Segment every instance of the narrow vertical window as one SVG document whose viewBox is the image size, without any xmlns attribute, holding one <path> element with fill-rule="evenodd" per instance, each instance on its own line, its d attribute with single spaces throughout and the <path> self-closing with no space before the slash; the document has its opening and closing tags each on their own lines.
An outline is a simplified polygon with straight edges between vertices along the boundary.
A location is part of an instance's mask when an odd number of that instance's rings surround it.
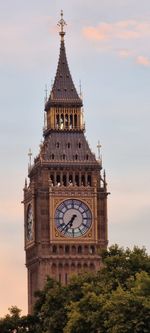
<svg viewBox="0 0 150 333">
<path fill-rule="evenodd" d="M 68 114 L 66 114 L 65 117 L 65 128 L 68 128 Z"/>
<path fill-rule="evenodd" d="M 86 176 L 82 175 L 81 182 L 82 186 L 85 186 L 85 177 Z"/>
<path fill-rule="evenodd" d="M 73 125 L 73 117 L 71 113 L 70 118 L 70 129 L 72 129 Z"/>
<path fill-rule="evenodd" d="M 92 176 L 88 175 L 88 186 L 91 186 L 91 177 Z"/>
<path fill-rule="evenodd" d="M 68 282 L 68 275 L 69 274 L 65 273 L 65 283 L 67 286 Z"/>
<path fill-rule="evenodd" d="M 64 116 L 65 115 L 61 114 L 60 121 L 60 129 L 63 129 L 64 127 Z"/>
<path fill-rule="evenodd" d="M 59 272 L 59 283 L 61 283 L 61 274 Z"/>
<path fill-rule="evenodd" d="M 59 115 L 60 114 L 56 115 L 56 127 L 58 130 L 59 126 Z"/>
<path fill-rule="evenodd" d="M 63 175 L 63 185 L 66 186 L 67 184 L 65 183 L 67 183 L 66 179 L 66 175 Z"/>
<path fill-rule="evenodd" d="M 76 174 L 75 177 L 75 183 L 78 187 L 79 185 L 79 175 Z"/>
<path fill-rule="evenodd" d="M 74 125 L 76 129 L 77 127 L 77 115 L 75 113 L 74 120 Z"/>
</svg>

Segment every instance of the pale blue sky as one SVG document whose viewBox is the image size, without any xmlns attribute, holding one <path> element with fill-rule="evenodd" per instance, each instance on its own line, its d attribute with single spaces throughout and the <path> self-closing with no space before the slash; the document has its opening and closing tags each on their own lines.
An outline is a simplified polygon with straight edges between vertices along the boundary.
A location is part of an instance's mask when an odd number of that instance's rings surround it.
<svg viewBox="0 0 150 333">
<path fill-rule="evenodd" d="M 24 266 L 23 235 L 23 207 L 20 203 L 23 197 L 22 189 L 24 185 L 24 179 L 27 175 L 28 152 L 29 146 L 36 157 L 42 137 L 44 98 L 44 88 L 46 83 L 50 86 L 55 74 L 59 52 L 59 38 L 57 25 L 60 15 L 60 10 L 64 9 L 64 17 L 67 22 L 66 46 L 69 65 L 77 89 L 81 78 L 86 122 L 86 135 L 93 151 L 97 153 L 96 145 L 99 139 L 102 145 L 103 164 L 107 174 L 108 188 L 111 193 L 108 204 L 109 230 L 109 244 L 118 243 L 123 246 L 133 247 L 134 245 L 145 246 L 150 253 L 150 177 L 149 173 L 150 165 L 150 96 L 149 92 L 150 86 L 150 4 L 149 0 L 119 0 L 91 1 L 87 0 L 45 1 L 0 0 L 0 44 L 1 48 L 0 57 L 0 101 L 1 111 L 0 134 L 1 172 L 0 211 L 0 256 L 1 266 L 0 301 L 1 315 L 5 314 L 8 307 L 15 303 L 26 312 L 26 270 Z"/>
</svg>

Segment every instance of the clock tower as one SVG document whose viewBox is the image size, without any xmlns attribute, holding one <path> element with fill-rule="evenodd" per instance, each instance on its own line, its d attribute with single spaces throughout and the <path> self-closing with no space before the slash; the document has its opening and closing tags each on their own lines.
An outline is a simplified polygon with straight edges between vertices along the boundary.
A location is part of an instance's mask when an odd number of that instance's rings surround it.
<svg viewBox="0 0 150 333">
<path fill-rule="evenodd" d="M 67 61 L 64 38 L 65 34 L 64 29 L 65 23 L 62 12 L 59 24 L 60 28 L 60 52 L 56 74 L 50 94 L 45 104 L 45 121 L 43 135 L 43 142 L 40 146 L 40 151 L 38 156 L 34 160 L 34 164 L 29 166 L 29 184 L 25 183 L 24 192 L 24 215 L 25 237 L 26 264 L 28 272 L 28 307 L 29 313 L 32 313 L 33 306 L 35 301 L 34 296 L 35 291 L 43 288 L 47 275 L 66 285 L 71 275 L 81 273 L 85 271 L 96 271 L 100 269 L 101 263 L 100 250 L 107 247 L 107 189 L 105 172 L 102 172 L 102 167 L 101 160 L 96 158 L 90 149 L 84 134 L 85 130 L 82 107 L 83 107 L 82 98 L 77 92 L 72 79 Z"/>
</svg>

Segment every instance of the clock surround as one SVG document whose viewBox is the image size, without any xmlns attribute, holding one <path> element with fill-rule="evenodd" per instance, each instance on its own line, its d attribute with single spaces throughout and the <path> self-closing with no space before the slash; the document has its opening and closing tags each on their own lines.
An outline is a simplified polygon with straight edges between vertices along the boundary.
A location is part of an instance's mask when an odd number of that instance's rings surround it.
<svg viewBox="0 0 150 333">
<path fill-rule="evenodd" d="M 59 204 L 60 205 L 56 208 L 55 215 L 55 223 L 56 227 L 60 234 L 66 237 L 74 238 L 81 237 L 88 232 L 91 226 L 92 222 L 92 214 L 90 208 L 82 201 L 78 199 L 74 199 L 72 198 L 66 200 Z"/>
</svg>

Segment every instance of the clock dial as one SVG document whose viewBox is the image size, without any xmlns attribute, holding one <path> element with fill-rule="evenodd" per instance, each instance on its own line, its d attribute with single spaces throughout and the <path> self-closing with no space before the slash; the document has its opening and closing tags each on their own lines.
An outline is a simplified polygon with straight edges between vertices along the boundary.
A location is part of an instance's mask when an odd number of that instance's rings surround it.
<svg viewBox="0 0 150 333">
<path fill-rule="evenodd" d="M 33 219 L 32 206 L 30 203 L 27 210 L 27 217 L 26 232 L 26 237 L 28 241 L 32 241 L 33 239 Z"/>
<path fill-rule="evenodd" d="M 79 200 L 73 199 L 69 199 L 71 200 L 66 200 L 61 203 L 56 209 L 55 214 L 55 223 L 56 227 L 60 233 L 66 237 L 70 237 L 74 238 L 83 236 L 90 228 L 92 223 L 92 215 L 90 210 L 86 204 Z"/>
</svg>

